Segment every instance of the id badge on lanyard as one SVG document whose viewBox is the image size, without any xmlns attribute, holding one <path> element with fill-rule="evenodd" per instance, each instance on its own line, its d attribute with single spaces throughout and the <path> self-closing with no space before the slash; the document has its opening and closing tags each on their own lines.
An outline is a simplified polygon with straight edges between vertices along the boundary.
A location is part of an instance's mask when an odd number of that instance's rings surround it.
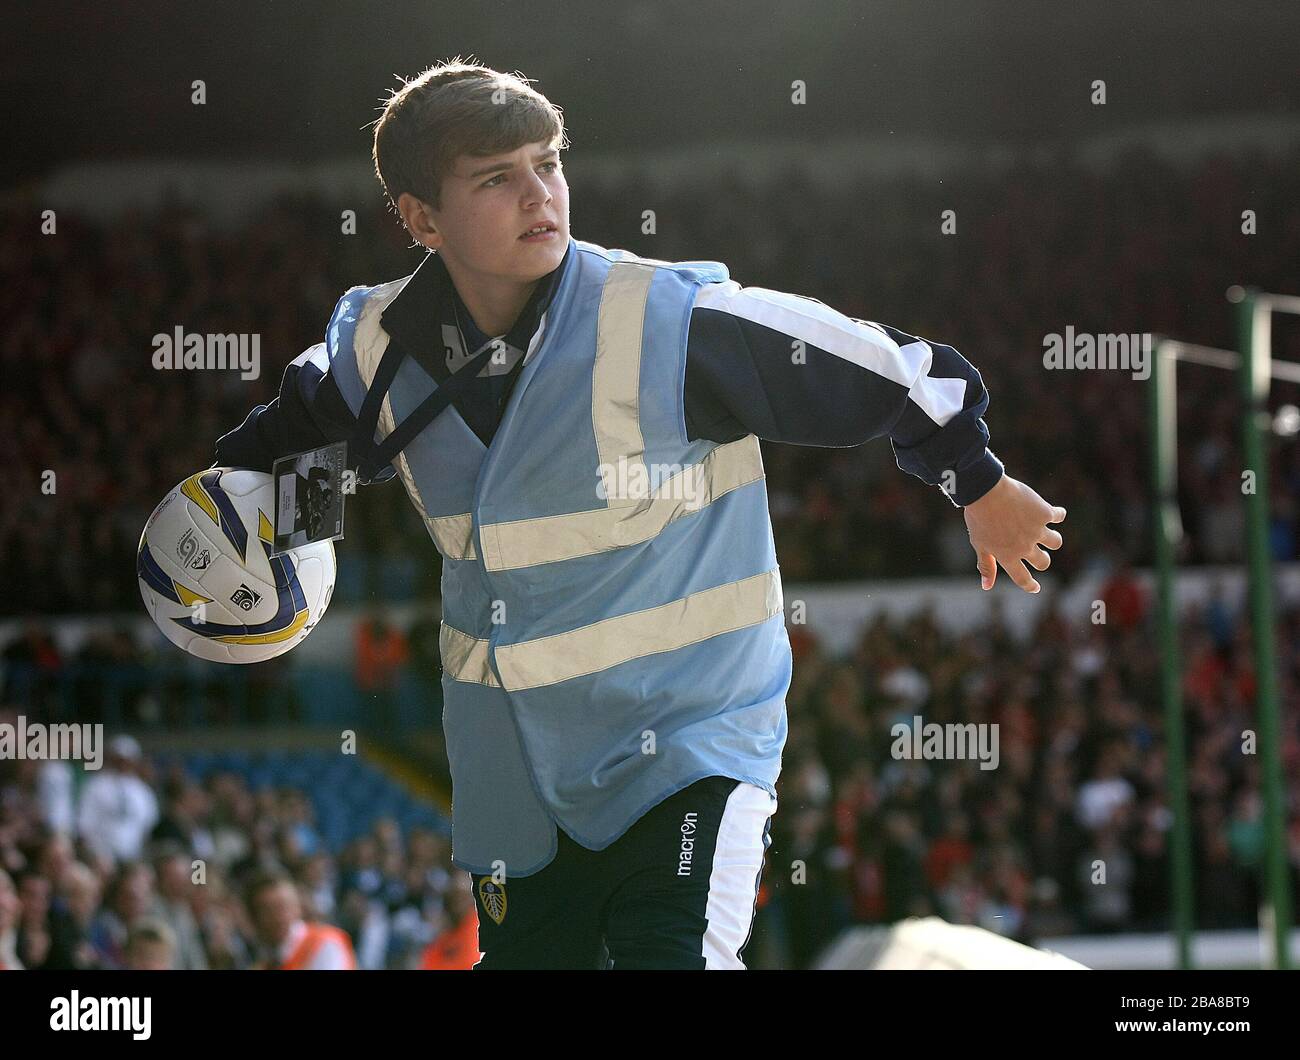
<svg viewBox="0 0 1300 1060">
<path fill-rule="evenodd" d="M 462 395 L 495 352 L 495 344 L 489 344 L 437 388 L 379 443 L 374 442 L 381 407 L 406 353 L 395 339 L 391 339 L 365 396 L 352 437 L 347 441 L 278 459 L 273 466 L 276 499 L 273 555 L 317 541 L 342 538 L 345 491 L 344 470 L 355 469 L 355 481 L 365 485 L 373 481 L 436 417 Z"/>
</svg>

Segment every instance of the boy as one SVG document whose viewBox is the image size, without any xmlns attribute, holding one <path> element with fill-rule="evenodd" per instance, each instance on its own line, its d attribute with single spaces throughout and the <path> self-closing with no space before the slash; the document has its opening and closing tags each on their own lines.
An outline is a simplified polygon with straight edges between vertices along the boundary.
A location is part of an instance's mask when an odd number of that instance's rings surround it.
<svg viewBox="0 0 1300 1060">
<path fill-rule="evenodd" d="M 442 555 L 444 727 L 453 781 L 453 862 L 472 873 L 484 956 L 478 967 L 742 968 L 775 803 L 791 664 L 758 439 L 843 447 L 889 433 L 901 467 L 946 490 L 964 510 L 986 589 L 1000 564 L 1023 590 L 1039 591 L 1023 563 L 1044 571 L 1065 513 L 1003 473 L 981 418 L 988 399 L 977 371 L 951 348 L 838 313 L 813 299 L 737 285 L 720 262 L 659 262 L 573 240 L 559 151 L 566 146 L 561 112 L 520 78 L 458 61 L 435 67 L 393 93 L 376 125 L 373 161 L 387 196 L 414 239 L 431 252 L 410 277 L 344 294 L 321 342 L 288 367 L 278 398 L 218 443 L 218 464 L 268 470 L 275 457 L 346 439 L 366 481 L 399 475 Z M 427 419 L 449 393 L 452 407 Z"/>
</svg>

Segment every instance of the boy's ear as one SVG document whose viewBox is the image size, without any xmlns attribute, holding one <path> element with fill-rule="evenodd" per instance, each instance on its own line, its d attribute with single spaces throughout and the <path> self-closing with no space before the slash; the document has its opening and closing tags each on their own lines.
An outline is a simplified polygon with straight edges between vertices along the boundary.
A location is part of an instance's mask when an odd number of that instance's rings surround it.
<svg viewBox="0 0 1300 1060">
<path fill-rule="evenodd" d="M 433 219 L 432 210 L 427 203 L 408 192 L 403 192 L 397 200 L 397 208 L 408 231 L 417 242 L 432 250 L 437 250 L 443 240 Z"/>
</svg>

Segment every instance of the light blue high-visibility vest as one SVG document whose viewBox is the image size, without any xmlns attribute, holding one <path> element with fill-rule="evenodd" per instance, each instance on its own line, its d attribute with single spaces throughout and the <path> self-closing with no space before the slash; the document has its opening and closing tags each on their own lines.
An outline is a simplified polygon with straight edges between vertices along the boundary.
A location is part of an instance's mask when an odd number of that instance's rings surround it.
<svg viewBox="0 0 1300 1060">
<path fill-rule="evenodd" d="M 453 407 L 436 418 L 394 462 L 442 558 L 444 727 L 453 783 L 453 862 L 471 872 L 529 876 L 550 863 L 557 849 L 556 825 L 592 851 L 608 847 L 651 807 L 704 776 L 728 776 L 774 792 L 787 731 L 785 703 L 792 665 L 758 439 L 752 435 L 727 444 L 688 440 L 684 420 L 684 378 L 690 313 L 700 284 L 728 280 L 726 265 L 714 262 L 666 263 L 574 240 L 491 445 L 486 448 Z M 326 339 L 332 372 L 355 415 L 388 343 L 381 315 L 410 277 L 376 287 L 352 289 L 339 302 Z M 384 436 L 436 388 L 430 376 L 408 356 L 382 405 L 378 437 Z"/>
</svg>

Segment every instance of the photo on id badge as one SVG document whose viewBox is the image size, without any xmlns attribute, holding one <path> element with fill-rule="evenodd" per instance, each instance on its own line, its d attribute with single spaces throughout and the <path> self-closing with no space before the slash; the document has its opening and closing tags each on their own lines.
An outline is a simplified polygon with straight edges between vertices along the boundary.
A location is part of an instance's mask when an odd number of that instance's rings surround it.
<svg viewBox="0 0 1300 1060">
<path fill-rule="evenodd" d="M 273 470 L 276 504 L 273 555 L 323 540 L 335 540 L 343 537 L 343 474 L 347 447 L 343 442 L 282 458 L 275 462 Z"/>
</svg>

